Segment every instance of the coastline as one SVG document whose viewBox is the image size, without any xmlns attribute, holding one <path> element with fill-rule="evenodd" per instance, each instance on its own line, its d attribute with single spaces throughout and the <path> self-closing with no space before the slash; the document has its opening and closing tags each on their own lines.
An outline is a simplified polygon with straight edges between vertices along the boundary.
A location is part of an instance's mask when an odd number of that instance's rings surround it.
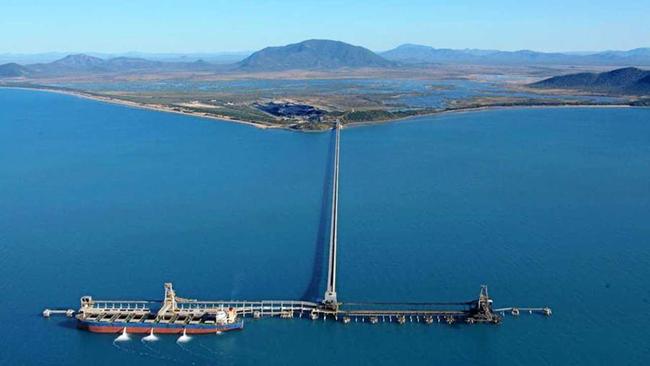
<svg viewBox="0 0 650 366">
<path fill-rule="evenodd" d="M 241 124 L 261 129 L 282 129 L 291 131 L 308 132 L 312 133 L 317 132 L 322 132 L 328 130 L 303 130 L 295 129 L 285 126 L 280 126 L 268 125 L 260 123 L 214 116 L 198 112 L 188 112 L 175 110 L 172 108 L 161 105 L 148 104 L 135 102 L 107 96 L 76 90 L 72 90 L 44 87 L 34 87 L 20 86 L 0 85 L 0 88 L 27 90 L 32 90 L 55 93 L 78 97 L 101 102 L 130 107 L 168 113 L 173 113 L 188 116 L 226 122 Z M 628 104 L 559 104 L 553 105 L 549 104 L 529 105 L 499 105 L 471 106 L 452 109 L 447 109 L 398 118 L 372 121 L 350 122 L 343 125 L 344 128 L 351 128 L 399 122 L 403 121 L 412 120 L 424 117 L 448 114 L 468 113 L 495 110 L 526 109 L 565 108 L 633 108 Z"/>
<path fill-rule="evenodd" d="M 373 121 L 353 122 L 345 124 L 344 127 L 361 127 L 371 125 L 401 122 L 426 117 L 450 114 L 455 114 L 470 113 L 486 111 L 506 110 L 525 109 L 542 109 L 565 108 L 593 108 L 597 109 L 616 108 L 636 108 L 627 104 L 610 104 L 606 105 L 602 104 L 559 104 L 555 105 L 541 104 L 539 105 L 522 105 L 502 106 L 496 105 L 492 106 L 468 107 L 460 108 L 456 109 L 442 110 L 435 112 L 386 120 Z"/>
<path fill-rule="evenodd" d="M 161 112 L 172 113 L 188 116 L 203 118 L 225 122 L 229 122 L 246 125 L 262 129 L 287 129 L 286 127 L 267 125 L 255 122 L 232 119 L 224 117 L 218 117 L 195 112 L 188 112 L 178 111 L 171 108 L 160 105 L 144 104 L 107 96 L 97 95 L 81 91 L 59 89 L 43 87 L 34 87 L 14 86 L 0 85 L 0 88 L 11 89 L 32 90 L 62 94 L 107 103 Z"/>
</svg>

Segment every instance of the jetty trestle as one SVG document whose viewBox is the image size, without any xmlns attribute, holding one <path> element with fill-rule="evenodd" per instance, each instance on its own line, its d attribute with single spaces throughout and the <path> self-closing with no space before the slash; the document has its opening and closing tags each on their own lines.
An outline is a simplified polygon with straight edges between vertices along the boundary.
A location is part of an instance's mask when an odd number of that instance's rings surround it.
<svg viewBox="0 0 650 366">
<path fill-rule="evenodd" d="M 487 286 L 482 286 L 477 300 L 467 302 L 389 303 L 336 303 L 335 308 L 331 304 L 297 300 L 261 300 L 257 301 L 239 300 L 200 301 L 175 297 L 175 293 L 168 291 L 165 295 L 174 297 L 173 312 L 179 316 L 200 316 L 204 314 L 216 314 L 225 310 L 233 312 L 242 317 L 251 317 L 257 319 L 267 317 L 296 318 L 326 319 L 340 320 L 347 324 L 352 321 L 373 323 L 384 322 L 395 322 L 402 324 L 415 321 L 430 324 L 436 321 L 452 324 L 458 321 L 470 324 L 479 323 L 498 323 L 502 320 L 499 314 L 508 311 L 518 315 L 519 311 L 540 312 L 550 316 L 550 308 L 508 308 L 492 309 L 493 302 L 488 293 Z M 89 297 L 85 297 L 95 313 L 99 313 L 108 319 L 125 313 L 136 314 L 148 312 L 157 305 L 169 303 L 167 300 L 159 301 L 94 300 Z M 69 309 L 57 310 L 46 309 L 42 313 L 44 317 L 59 315 L 73 316 L 75 312 Z M 123 319 L 127 322 L 131 319 Z"/>
<path fill-rule="evenodd" d="M 175 298 L 174 311 L 179 316 L 186 314 L 215 314 L 226 310 L 235 312 L 238 316 L 255 318 L 276 317 L 288 319 L 305 317 L 314 320 L 339 320 L 346 324 L 352 321 L 373 324 L 380 322 L 394 322 L 401 324 L 412 322 L 431 324 L 435 322 L 453 324 L 457 322 L 466 324 L 485 323 L 499 324 L 506 311 L 517 315 L 521 311 L 551 315 L 550 308 L 534 308 L 530 307 L 520 308 L 511 307 L 492 309 L 493 300 L 489 297 L 487 286 L 482 286 L 478 299 L 469 302 L 387 303 L 340 303 L 334 308 L 328 304 L 297 300 L 261 300 L 257 301 L 237 300 L 203 301 Z M 149 311 L 150 308 L 165 301 L 90 300 L 89 304 L 94 310 L 109 318 L 113 315 L 123 314 L 128 311 L 132 314 Z M 45 318 L 55 315 L 75 316 L 75 311 L 68 309 L 45 309 L 42 314 Z"/>
<path fill-rule="evenodd" d="M 332 185 L 330 234 L 328 268 L 327 287 L 324 296 L 323 304 L 329 308 L 335 310 L 339 307 L 336 290 L 336 274 L 337 252 L 338 224 L 339 169 L 340 145 L 340 122 L 337 121 L 335 128 L 335 140 L 334 163 Z"/>
</svg>

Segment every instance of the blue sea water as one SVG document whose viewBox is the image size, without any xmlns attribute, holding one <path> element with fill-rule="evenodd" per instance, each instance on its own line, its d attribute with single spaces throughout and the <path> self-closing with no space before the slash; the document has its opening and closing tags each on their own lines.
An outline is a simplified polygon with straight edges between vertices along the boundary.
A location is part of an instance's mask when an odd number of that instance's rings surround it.
<svg viewBox="0 0 650 366">
<path fill-rule="evenodd" d="M 313 283 L 322 283 L 322 215 L 332 135 L 270 130 L 112 105 L 63 95 L 33 91 L 0 89 L 0 325 L 0 365 L 95 364 L 295 365 L 314 364 L 433 365 L 636 365 L 650 362 L 650 224 L 650 109 L 518 109 L 448 114 L 374 126 L 344 129 L 342 136 L 338 291 L 341 301 L 385 301 L 470 300 L 477 296 L 480 284 L 487 283 L 496 306 L 551 305 L 555 314 L 549 318 L 534 315 L 508 316 L 500 326 L 353 324 L 292 319 L 249 320 L 243 332 L 199 337 L 179 346 L 171 336 L 147 346 L 134 336 L 130 342 L 113 343 L 114 336 L 79 332 L 67 318 L 43 319 L 39 313 L 46 307 L 78 307 L 78 297 L 89 294 L 97 298 L 160 299 L 164 281 L 173 281 L 179 295 L 204 299 L 305 298 L 319 294 Z"/>
</svg>

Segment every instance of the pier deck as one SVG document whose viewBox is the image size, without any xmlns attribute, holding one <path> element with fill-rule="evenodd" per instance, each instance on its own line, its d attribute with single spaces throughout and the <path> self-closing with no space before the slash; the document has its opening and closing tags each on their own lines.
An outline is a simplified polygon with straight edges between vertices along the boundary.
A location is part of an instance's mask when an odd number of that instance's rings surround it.
<svg viewBox="0 0 650 366">
<path fill-rule="evenodd" d="M 498 323 L 500 318 L 482 318 L 486 314 L 476 311 L 480 304 L 480 299 L 474 302 L 462 303 L 449 303 L 449 307 L 443 309 L 439 308 L 443 303 L 416 303 L 370 304 L 366 307 L 359 303 L 341 304 L 335 309 L 321 303 L 295 300 L 271 300 L 249 301 L 244 300 L 208 301 L 178 301 L 178 313 L 214 313 L 221 310 L 234 309 L 240 317 L 265 318 L 270 317 L 293 318 L 306 318 L 328 320 L 363 322 L 375 323 L 380 322 L 424 322 L 428 323 L 439 322 L 452 323 L 456 321 L 462 321 L 467 323 L 482 322 Z M 146 301 L 96 300 L 96 308 L 107 314 L 120 314 L 125 311 L 146 310 L 160 302 L 154 301 Z M 492 313 L 504 315 L 509 312 L 516 316 L 520 313 L 551 315 L 550 308 L 526 308 L 507 307 L 492 310 Z M 47 309 L 42 312 L 44 317 L 59 315 L 71 317 L 76 313 L 70 309 Z M 452 305 L 460 308 L 451 310 Z"/>
</svg>

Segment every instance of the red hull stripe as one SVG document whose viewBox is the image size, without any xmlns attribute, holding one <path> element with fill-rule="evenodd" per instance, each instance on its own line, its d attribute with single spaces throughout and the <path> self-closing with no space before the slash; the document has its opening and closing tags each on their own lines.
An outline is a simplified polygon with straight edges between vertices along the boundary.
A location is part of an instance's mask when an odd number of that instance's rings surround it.
<svg viewBox="0 0 650 366">
<path fill-rule="evenodd" d="M 124 328 L 122 327 L 105 327 L 89 326 L 86 330 L 96 333 L 110 333 L 114 334 L 121 333 Z M 218 332 L 222 332 L 232 330 L 237 330 L 242 328 L 226 329 L 197 329 L 187 328 L 185 330 L 186 334 L 214 334 Z M 180 328 L 176 329 L 172 328 L 153 328 L 155 334 L 183 334 L 184 329 Z M 149 334 L 152 328 L 132 327 L 126 327 L 126 332 L 130 334 Z"/>
<path fill-rule="evenodd" d="M 149 334 L 153 328 L 154 334 L 181 334 L 185 331 L 186 334 L 214 334 L 220 332 L 235 330 L 239 330 L 243 328 L 243 322 L 241 326 L 207 327 L 195 328 L 189 327 L 185 328 L 181 327 L 176 327 L 172 328 L 166 327 L 148 327 L 138 326 L 130 327 L 126 324 L 126 332 L 129 334 Z M 125 326 L 112 326 L 85 324 L 79 324 L 79 328 L 87 330 L 94 333 L 106 333 L 115 334 L 123 332 Z"/>
</svg>

